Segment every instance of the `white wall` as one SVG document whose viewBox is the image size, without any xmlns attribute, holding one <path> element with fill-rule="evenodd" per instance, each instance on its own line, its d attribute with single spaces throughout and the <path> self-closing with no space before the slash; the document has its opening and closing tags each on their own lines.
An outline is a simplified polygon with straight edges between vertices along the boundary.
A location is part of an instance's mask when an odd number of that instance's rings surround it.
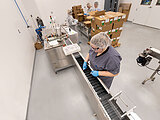
<svg viewBox="0 0 160 120">
<path fill-rule="evenodd" d="M 30 87 L 31 78 L 33 65 L 34 55 L 35 57 L 34 41 L 27 28 L 15 5 L 13 0 L 1 0 L 0 3 L 1 4 L 0 11 L 1 17 L 0 21 L 1 25 L 0 34 L 1 32 L 0 45 L 0 120 L 25 120 L 27 107 L 28 100 Z M 19 29 L 21 33 L 18 32 L 18 28 Z"/>
<path fill-rule="evenodd" d="M 137 8 L 140 1 L 141 0 L 120 0 L 119 3 L 132 3 L 132 4 L 129 15 L 128 19 L 129 21 L 133 21 L 133 20 L 135 16 L 134 17 L 136 9 Z"/>
<path fill-rule="evenodd" d="M 40 14 L 34 0 L 18 0 L 18 4 L 20 4 L 22 10 L 23 7 L 23 12 L 25 17 L 31 28 L 30 31 L 30 33 L 35 41 L 36 41 L 36 34 L 35 30 L 38 26 L 37 27 L 36 17 L 39 16 L 40 16 Z M 32 14 L 32 18 L 31 16 Z"/>
<path fill-rule="evenodd" d="M 61 24 L 62 22 L 63 24 L 67 16 L 67 10 L 73 8 L 71 7 L 75 5 L 79 5 L 81 4 L 84 8 L 89 1 L 93 6 L 93 3 L 96 1 L 92 0 L 35 0 L 37 6 L 41 16 L 46 26 L 47 25 L 49 24 L 49 17 L 50 15 L 55 16 L 56 18 L 56 22 Z M 97 0 L 99 3 L 99 7 L 102 9 L 104 9 L 104 0 Z M 51 14 L 51 10 L 54 13 L 52 14 Z"/>
</svg>

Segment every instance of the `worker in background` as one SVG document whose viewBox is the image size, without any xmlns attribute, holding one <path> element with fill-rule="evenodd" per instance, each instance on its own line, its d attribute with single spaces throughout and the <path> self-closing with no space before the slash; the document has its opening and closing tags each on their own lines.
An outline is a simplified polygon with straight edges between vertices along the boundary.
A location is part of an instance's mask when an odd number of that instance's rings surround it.
<svg viewBox="0 0 160 120">
<path fill-rule="evenodd" d="M 70 27 L 76 31 L 76 26 L 78 22 L 78 20 L 74 19 L 72 16 L 72 12 L 73 11 L 69 10 L 68 11 L 67 21 L 69 26 Z"/>
<path fill-rule="evenodd" d="M 77 28 L 77 26 L 78 20 L 73 18 L 72 15 L 72 11 L 70 10 L 68 10 L 68 15 L 67 19 L 68 25 L 69 27 L 76 31 L 78 31 Z M 78 38 L 78 44 L 82 43 Z M 71 30 L 70 28 L 69 30 Z"/>
<path fill-rule="evenodd" d="M 36 21 L 37 21 L 37 25 L 40 26 L 44 26 L 42 19 L 37 16 Z"/>
<path fill-rule="evenodd" d="M 94 1 L 94 6 L 93 11 L 100 11 L 102 10 L 98 8 L 98 4 L 99 5 L 97 1 L 95 3 Z"/>
<path fill-rule="evenodd" d="M 90 42 L 91 50 L 90 48 L 89 53 L 86 58 L 84 63 L 83 64 L 83 69 L 84 71 L 87 67 L 88 60 L 89 62 L 90 60 L 90 64 L 93 70 L 91 73 L 94 77 L 99 77 L 107 87 L 109 90 L 110 88 L 114 77 L 117 76 L 120 70 L 120 62 L 122 59 L 119 53 L 111 46 L 110 47 L 111 42 L 109 37 L 103 32 L 102 32 L 98 34 L 94 36 L 93 36 Z"/>
<path fill-rule="evenodd" d="M 43 46 L 43 43 L 42 32 L 41 32 L 43 27 L 44 28 L 46 27 L 44 26 L 39 25 L 39 26 L 40 27 L 35 30 L 40 41 L 41 41 L 41 42 Z"/>
<path fill-rule="evenodd" d="M 86 10 L 87 14 L 90 14 L 88 13 L 92 11 L 92 5 L 91 7 L 90 3 L 87 3 L 87 12 Z"/>
</svg>

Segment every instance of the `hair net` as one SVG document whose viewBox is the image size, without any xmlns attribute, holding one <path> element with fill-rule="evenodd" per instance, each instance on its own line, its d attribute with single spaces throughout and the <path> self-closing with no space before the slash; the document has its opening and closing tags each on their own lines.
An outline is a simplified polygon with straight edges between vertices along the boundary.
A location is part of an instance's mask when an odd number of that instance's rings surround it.
<svg viewBox="0 0 160 120">
<path fill-rule="evenodd" d="M 87 6 L 91 6 L 90 3 L 87 3 Z"/>
<path fill-rule="evenodd" d="M 93 3 L 95 4 L 99 5 L 98 4 L 97 0 L 96 2 Z"/>
<path fill-rule="evenodd" d="M 68 10 L 68 14 L 71 15 L 72 15 L 72 11 L 70 10 Z"/>
<path fill-rule="evenodd" d="M 105 32 L 100 32 L 102 33 L 99 33 L 92 37 L 91 41 L 89 42 L 94 45 L 95 45 L 95 46 L 103 49 L 106 48 L 111 45 L 111 41 L 109 37 Z"/>
</svg>

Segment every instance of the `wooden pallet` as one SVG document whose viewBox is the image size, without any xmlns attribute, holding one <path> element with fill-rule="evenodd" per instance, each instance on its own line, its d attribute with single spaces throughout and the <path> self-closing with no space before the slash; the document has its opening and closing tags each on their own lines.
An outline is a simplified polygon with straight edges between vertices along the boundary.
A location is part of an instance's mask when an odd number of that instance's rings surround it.
<svg viewBox="0 0 160 120">
<path fill-rule="evenodd" d="M 120 47 L 121 43 L 117 43 L 117 44 L 111 46 L 115 47 L 113 48 Z"/>
</svg>

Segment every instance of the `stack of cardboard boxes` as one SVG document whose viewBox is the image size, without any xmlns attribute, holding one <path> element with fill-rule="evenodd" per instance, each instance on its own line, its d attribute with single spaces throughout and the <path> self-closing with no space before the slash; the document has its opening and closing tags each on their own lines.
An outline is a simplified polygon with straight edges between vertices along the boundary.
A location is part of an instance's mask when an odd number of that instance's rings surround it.
<svg viewBox="0 0 160 120">
<path fill-rule="evenodd" d="M 72 9 L 72 14 L 73 18 L 79 20 L 77 21 L 82 22 L 84 19 L 84 12 L 81 5 L 77 5 L 79 6 L 73 6 Z"/>
<path fill-rule="evenodd" d="M 119 10 L 119 12 L 125 13 L 126 14 L 126 18 L 123 20 L 126 22 L 128 18 L 131 7 L 132 4 L 130 3 L 120 3 Z"/>
<path fill-rule="evenodd" d="M 93 17 L 91 20 L 91 36 L 93 36 L 97 34 L 97 33 L 104 32 L 111 38 L 112 42 L 112 46 L 116 47 L 119 46 L 118 40 L 119 42 L 120 35 L 122 31 L 122 28 L 124 20 L 126 16 L 125 14 L 118 12 L 106 12 L 102 15 Z"/>
</svg>

